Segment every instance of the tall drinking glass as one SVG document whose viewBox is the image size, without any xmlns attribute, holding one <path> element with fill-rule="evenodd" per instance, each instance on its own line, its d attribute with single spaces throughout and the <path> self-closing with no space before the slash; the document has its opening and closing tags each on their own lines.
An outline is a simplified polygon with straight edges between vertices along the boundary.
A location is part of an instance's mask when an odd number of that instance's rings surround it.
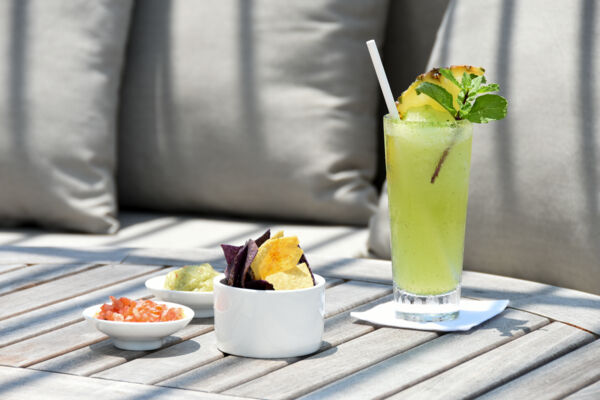
<svg viewBox="0 0 600 400">
<path fill-rule="evenodd" d="M 397 317 L 415 321 L 440 321 L 458 317 L 467 207 L 472 135 L 472 124 L 468 121 L 432 122 L 403 121 L 384 116 L 384 125 L 387 181 L 390 217 L 394 295 Z"/>
</svg>

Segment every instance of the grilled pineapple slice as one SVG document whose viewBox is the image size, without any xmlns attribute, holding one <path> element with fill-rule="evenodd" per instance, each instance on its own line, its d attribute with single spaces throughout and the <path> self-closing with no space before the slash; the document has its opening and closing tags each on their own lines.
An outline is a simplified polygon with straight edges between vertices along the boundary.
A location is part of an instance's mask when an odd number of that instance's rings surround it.
<svg viewBox="0 0 600 400">
<path fill-rule="evenodd" d="M 437 67 L 424 74 L 419 75 L 406 91 L 405 90 L 395 103 L 402 120 L 424 121 L 438 121 L 453 120 L 455 116 L 452 115 L 438 103 L 430 97 L 424 94 L 417 94 L 416 89 L 422 82 L 428 82 L 439 85 L 448 91 L 452 95 L 455 109 L 461 109 L 456 99 L 460 89 L 440 73 Z M 461 66 L 452 66 L 449 68 L 456 80 L 460 82 L 464 73 L 470 74 L 481 75 L 485 72 L 483 68 L 463 65 Z"/>
</svg>

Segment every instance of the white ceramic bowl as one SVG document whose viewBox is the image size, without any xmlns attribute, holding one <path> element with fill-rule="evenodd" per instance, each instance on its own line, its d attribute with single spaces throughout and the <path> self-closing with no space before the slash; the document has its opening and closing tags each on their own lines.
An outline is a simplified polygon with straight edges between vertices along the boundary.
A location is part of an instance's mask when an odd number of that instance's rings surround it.
<svg viewBox="0 0 600 400">
<path fill-rule="evenodd" d="M 195 318 L 205 317 L 209 317 L 213 316 L 213 292 L 204 292 L 182 291 L 172 290 L 164 288 L 164 283 L 167 275 L 163 275 L 148 279 L 145 283 L 146 288 L 156 297 L 164 301 L 170 301 L 176 303 L 185 305 L 191 308 L 195 314 Z M 222 273 L 220 276 L 225 277 Z"/>
<path fill-rule="evenodd" d="M 259 358 L 278 358 L 293 357 L 312 353 L 320 349 L 324 325 L 324 299 L 325 279 L 318 275 L 314 275 L 316 283 L 314 287 L 296 290 L 276 291 L 255 290 L 232 287 L 222 283 L 223 277 L 214 277 L 214 318 L 217 347 L 223 352 L 240 356 Z"/>
<path fill-rule="evenodd" d="M 87 308 L 83 311 L 83 315 L 90 324 L 100 331 L 111 337 L 115 346 L 122 349 L 129 350 L 153 350 L 161 347 L 163 343 L 163 339 L 185 327 L 191 321 L 194 316 L 193 310 L 188 307 L 178 304 L 173 303 L 156 301 L 156 303 L 165 304 L 170 307 L 181 307 L 184 311 L 184 318 L 175 321 L 161 322 L 125 322 L 102 320 L 95 317 L 100 310 L 102 304 L 91 306 Z"/>
</svg>

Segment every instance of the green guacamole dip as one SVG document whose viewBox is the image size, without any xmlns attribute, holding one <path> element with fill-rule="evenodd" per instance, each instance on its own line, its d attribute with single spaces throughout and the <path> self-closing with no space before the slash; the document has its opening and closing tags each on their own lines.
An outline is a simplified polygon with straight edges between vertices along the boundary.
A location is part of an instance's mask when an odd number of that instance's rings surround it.
<svg viewBox="0 0 600 400">
<path fill-rule="evenodd" d="M 164 285 L 165 289 L 182 291 L 213 292 L 213 278 L 219 274 L 216 272 L 210 264 L 205 263 L 201 265 L 191 265 L 172 271 L 167 274 Z"/>
</svg>

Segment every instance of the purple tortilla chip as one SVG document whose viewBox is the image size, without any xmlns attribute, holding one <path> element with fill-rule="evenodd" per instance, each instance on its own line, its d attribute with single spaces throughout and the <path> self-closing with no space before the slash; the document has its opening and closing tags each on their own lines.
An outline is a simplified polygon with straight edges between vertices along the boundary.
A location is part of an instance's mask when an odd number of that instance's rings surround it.
<svg viewBox="0 0 600 400">
<path fill-rule="evenodd" d="M 242 275 L 244 271 L 244 267 L 246 263 L 246 258 L 248 255 L 248 243 L 246 243 L 235 256 L 233 263 L 233 267 L 231 270 L 231 286 L 242 287 Z"/>
<path fill-rule="evenodd" d="M 274 288 L 272 284 L 264 280 L 254 280 L 246 282 L 246 288 L 248 289 L 263 290 L 274 290 Z"/>
<path fill-rule="evenodd" d="M 260 247 L 264 242 L 270 238 L 270 229 L 266 229 L 268 230 L 261 236 L 255 240 L 257 247 Z"/>
<path fill-rule="evenodd" d="M 254 240 L 250 239 L 246 244 L 247 248 L 247 253 L 245 262 L 244 267 L 241 273 L 240 282 L 240 287 L 244 288 L 245 286 L 246 280 L 250 281 L 254 279 L 253 273 L 250 267 L 253 261 L 257 254 L 258 250 L 258 246 Z"/>
<path fill-rule="evenodd" d="M 232 264 L 236 255 L 243 246 L 236 246 L 225 244 L 221 244 L 221 245 L 227 264 L 228 265 Z"/>
<path fill-rule="evenodd" d="M 317 285 L 311 268 L 310 267 L 309 263 L 304 253 L 304 251 L 298 263 L 298 264 L 305 263 L 311 275 L 312 280 L 313 282 L 313 286 Z"/>
<path fill-rule="evenodd" d="M 221 245 L 227 265 L 225 269 L 225 275 L 228 280 L 232 270 L 235 257 L 239 251 L 243 246 L 235 246 L 224 244 Z"/>
</svg>

